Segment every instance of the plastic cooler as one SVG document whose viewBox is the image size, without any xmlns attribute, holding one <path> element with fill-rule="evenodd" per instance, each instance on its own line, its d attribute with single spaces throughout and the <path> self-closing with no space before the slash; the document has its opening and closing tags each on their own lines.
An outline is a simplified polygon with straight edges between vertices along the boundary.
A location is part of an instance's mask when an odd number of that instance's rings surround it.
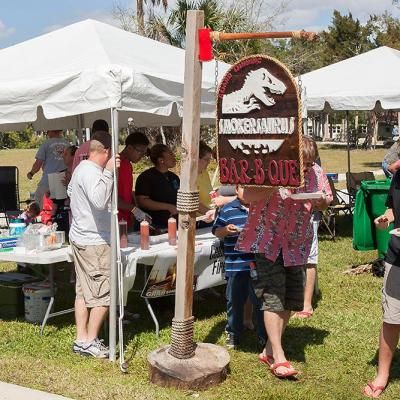
<svg viewBox="0 0 400 400">
<path fill-rule="evenodd" d="M 353 247 L 357 250 L 370 250 L 377 249 L 379 258 L 383 258 L 387 251 L 390 236 L 389 231 L 393 228 L 392 223 L 387 230 L 376 229 L 374 219 L 384 213 L 386 209 L 385 205 L 391 182 L 390 180 L 375 180 L 373 181 L 362 181 L 361 186 L 356 196 L 356 200 L 353 218 Z"/>
<path fill-rule="evenodd" d="M 326 173 L 326 175 L 327 177 L 332 179 L 332 182 L 337 183 L 338 181 L 338 173 Z"/>
</svg>

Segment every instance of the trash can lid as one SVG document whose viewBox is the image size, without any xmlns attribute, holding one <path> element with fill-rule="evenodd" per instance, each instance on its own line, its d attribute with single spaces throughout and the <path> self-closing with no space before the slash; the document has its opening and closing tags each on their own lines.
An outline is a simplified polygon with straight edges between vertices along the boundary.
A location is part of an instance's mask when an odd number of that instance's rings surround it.
<svg viewBox="0 0 400 400">
<path fill-rule="evenodd" d="M 383 190 L 387 191 L 390 189 L 391 181 L 390 179 L 386 179 L 384 180 L 370 180 L 362 181 L 361 184 L 361 188 L 364 190 Z"/>
</svg>

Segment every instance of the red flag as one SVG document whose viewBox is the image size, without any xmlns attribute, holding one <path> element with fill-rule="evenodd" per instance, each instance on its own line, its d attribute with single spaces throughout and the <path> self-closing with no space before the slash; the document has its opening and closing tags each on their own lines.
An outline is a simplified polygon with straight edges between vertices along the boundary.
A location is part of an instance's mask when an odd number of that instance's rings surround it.
<svg viewBox="0 0 400 400">
<path fill-rule="evenodd" d="M 202 28 L 198 30 L 199 44 L 199 60 L 204 62 L 205 61 L 209 61 L 213 59 L 212 47 L 212 43 L 210 35 L 212 29 L 208 28 Z"/>
</svg>

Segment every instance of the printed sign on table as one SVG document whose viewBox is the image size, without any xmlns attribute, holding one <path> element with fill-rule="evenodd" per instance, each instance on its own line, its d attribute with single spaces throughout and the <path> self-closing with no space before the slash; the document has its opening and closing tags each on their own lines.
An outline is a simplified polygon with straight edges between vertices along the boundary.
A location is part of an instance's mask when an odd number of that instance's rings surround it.
<svg viewBox="0 0 400 400">
<path fill-rule="evenodd" d="M 298 187 L 303 185 L 303 170 L 301 153 L 301 103 L 297 86 L 289 70 L 277 60 L 267 56 L 259 55 L 242 59 L 231 67 L 225 75 L 218 89 L 217 112 L 218 153 L 221 184 L 242 184 L 248 186 L 271 186 Z"/>
<path fill-rule="evenodd" d="M 223 250 L 219 239 L 205 245 L 201 245 L 195 254 L 193 290 L 196 291 L 220 285 L 225 284 L 225 271 Z M 164 255 L 162 257 L 158 257 L 155 261 L 141 295 L 142 297 L 153 298 L 174 295 L 176 290 L 176 256 L 172 255 L 168 257 Z"/>
</svg>

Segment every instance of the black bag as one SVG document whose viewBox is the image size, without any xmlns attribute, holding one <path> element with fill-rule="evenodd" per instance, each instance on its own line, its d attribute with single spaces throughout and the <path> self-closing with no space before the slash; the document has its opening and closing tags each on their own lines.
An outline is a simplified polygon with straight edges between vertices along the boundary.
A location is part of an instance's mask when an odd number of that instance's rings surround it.
<svg viewBox="0 0 400 400">
<path fill-rule="evenodd" d="M 372 274 L 377 277 L 384 277 L 385 269 L 384 259 L 379 259 L 372 262 Z"/>
</svg>

